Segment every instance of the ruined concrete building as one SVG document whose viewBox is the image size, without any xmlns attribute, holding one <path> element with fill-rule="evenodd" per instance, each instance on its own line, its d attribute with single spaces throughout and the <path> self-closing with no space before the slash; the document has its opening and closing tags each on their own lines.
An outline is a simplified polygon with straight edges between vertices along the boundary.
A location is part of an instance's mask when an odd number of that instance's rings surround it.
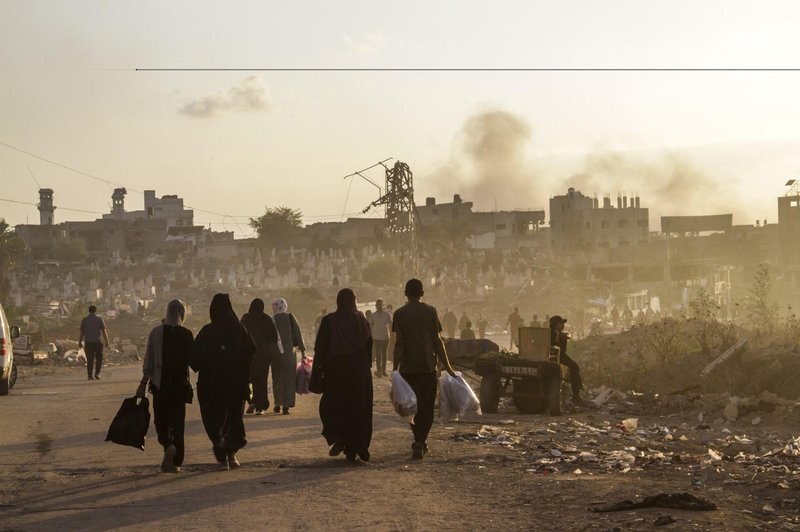
<svg viewBox="0 0 800 532">
<path fill-rule="evenodd" d="M 800 180 L 791 179 L 786 184 L 788 189 L 785 195 L 778 198 L 778 219 L 781 262 L 787 269 L 800 270 Z"/>
<path fill-rule="evenodd" d="M 157 198 L 154 190 L 144 190 L 144 210 L 126 211 L 124 207 L 124 199 L 127 192 L 125 188 L 117 188 L 112 195 L 112 209 L 110 213 L 103 215 L 103 219 L 116 220 L 165 220 L 167 228 L 178 227 L 193 227 L 193 210 L 184 208 L 184 200 L 176 195 L 167 195 Z"/>
<path fill-rule="evenodd" d="M 526 210 L 473 212 L 473 202 L 464 202 L 459 194 L 455 194 L 452 203 L 437 203 L 435 198 L 428 197 L 424 206 L 416 206 L 416 212 L 420 226 L 463 226 L 469 235 L 469 245 L 474 249 L 516 249 L 544 245 L 539 237 L 539 231 L 545 219 L 544 210 Z"/>
<path fill-rule="evenodd" d="M 573 188 L 569 188 L 567 194 L 555 196 L 550 199 L 550 225 L 551 247 L 554 255 L 573 255 L 581 252 L 590 255 L 599 248 L 604 249 L 639 245 L 647 243 L 649 236 L 649 209 L 640 207 L 640 197 L 618 196 L 614 207 L 609 196 L 603 197 L 603 206 L 599 205 L 598 199 L 586 196 Z"/>
<path fill-rule="evenodd" d="M 183 199 L 175 195 L 168 195 L 158 198 L 153 190 L 144 191 L 144 210 L 125 211 L 124 199 L 127 192 L 125 188 L 118 188 L 113 191 L 111 212 L 93 221 L 70 221 L 54 224 L 54 194 L 52 189 L 40 189 L 39 196 L 40 225 L 25 224 L 17 225 L 16 232 L 26 243 L 31 251 L 31 258 L 35 260 L 53 260 L 54 243 L 64 239 L 82 239 L 86 244 L 86 249 L 91 256 L 98 258 L 133 256 L 143 256 L 162 253 L 171 250 L 176 253 L 191 251 L 194 247 L 210 241 L 233 240 L 233 233 L 213 233 L 193 224 L 193 210 L 184 208 Z"/>
</svg>

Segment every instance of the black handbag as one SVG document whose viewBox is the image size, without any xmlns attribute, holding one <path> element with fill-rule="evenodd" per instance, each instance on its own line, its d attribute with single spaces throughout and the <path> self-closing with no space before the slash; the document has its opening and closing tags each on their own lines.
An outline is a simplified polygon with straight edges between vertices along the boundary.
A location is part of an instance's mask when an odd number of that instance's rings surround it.
<svg viewBox="0 0 800 532">
<path fill-rule="evenodd" d="M 321 363 L 316 362 L 318 361 L 316 356 L 312 364 L 312 369 L 310 378 L 309 383 L 309 392 L 317 394 L 322 394 L 324 391 L 324 377 Z"/>
<path fill-rule="evenodd" d="M 113 420 L 107 433 L 106 441 L 111 441 L 118 444 L 135 447 L 144 450 L 146 436 L 150 423 L 149 400 L 145 397 L 132 397 L 124 400 L 119 410 Z"/>
</svg>

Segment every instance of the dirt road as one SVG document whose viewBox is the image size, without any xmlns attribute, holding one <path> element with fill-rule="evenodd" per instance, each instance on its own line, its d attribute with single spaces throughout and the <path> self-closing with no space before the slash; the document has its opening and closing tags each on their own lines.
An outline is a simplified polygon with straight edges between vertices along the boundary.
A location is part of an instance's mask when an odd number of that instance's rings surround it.
<svg viewBox="0 0 800 532">
<path fill-rule="evenodd" d="M 372 461 L 350 465 L 342 458 L 328 458 L 317 415 L 318 396 L 301 396 L 291 415 L 246 416 L 249 445 L 239 453 L 243 468 L 219 472 L 202 428 L 196 403 L 187 408 L 187 458 L 182 474 L 158 473 L 161 452 L 151 427 L 145 452 L 102 441 L 121 400 L 132 394 L 140 377 L 138 367 L 106 367 L 101 381 L 86 381 L 80 368 L 23 369 L 11 395 L 0 398 L 0 530 L 138 530 L 147 529 L 312 530 L 366 529 L 373 530 L 578 530 L 651 529 L 656 518 L 669 514 L 677 522 L 669 528 L 705 530 L 774 529 L 779 514 L 781 527 L 793 526 L 786 515 L 798 509 L 784 500 L 795 498 L 798 486 L 794 483 L 776 495 L 768 485 L 726 484 L 725 465 L 703 469 L 670 462 L 669 467 L 641 467 L 639 457 L 634 467 L 605 469 L 599 462 L 569 463 L 554 456 L 622 444 L 612 431 L 581 439 L 584 424 L 600 425 L 604 413 L 584 412 L 558 418 L 519 415 L 510 410 L 461 423 L 435 424 L 430 441 L 431 452 L 423 461 L 410 460 L 410 432 L 393 412 L 387 396 L 388 380 L 376 382 Z M 611 513 L 589 512 L 592 503 L 637 499 L 653 494 L 687 491 L 716 503 L 720 508 L 710 513 L 657 508 Z M 772 501 L 776 515 L 761 515 L 766 500 Z M 698 453 L 705 442 L 686 442 Z M 542 465 L 548 455 L 558 467 Z M 513 418 L 515 425 L 500 423 Z"/>
</svg>

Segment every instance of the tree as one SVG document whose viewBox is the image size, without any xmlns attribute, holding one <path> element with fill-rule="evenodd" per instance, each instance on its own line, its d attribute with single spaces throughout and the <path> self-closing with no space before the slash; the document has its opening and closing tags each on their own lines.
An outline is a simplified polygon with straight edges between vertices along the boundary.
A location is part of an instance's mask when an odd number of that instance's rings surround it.
<svg viewBox="0 0 800 532">
<path fill-rule="evenodd" d="M 5 301 L 8 291 L 8 281 L 6 277 L 6 272 L 13 268 L 17 260 L 25 256 L 29 251 L 26 244 L 14 231 L 10 230 L 9 224 L 2 218 L 0 218 L 0 298 Z"/>
<path fill-rule="evenodd" d="M 377 257 L 366 265 L 362 271 L 362 280 L 367 283 L 377 286 L 382 286 L 399 285 L 402 281 L 402 267 L 395 261 L 388 257 Z"/>
<path fill-rule="evenodd" d="M 712 297 L 704 288 L 700 288 L 695 296 L 689 303 L 690 317 L 695 320 L 698 325 L 698 340 L 702 354 L 708 354 L 711 349 L 711 340 L 715 333 L 718 325 L 717 320 L 718 306 Z"/>
<path fill-rule="evenodd" d="M 771 300 L 772 280 L 768 267 L 764 264 L 760 264 L 753 280 L 749 295 L 745 299 L 744 303 L 745 311 L 745 315 L 749 323 L 758 330 L 765 330 L 771 334 L 775 327 L 777 319 L 777 305 Z"/>
<path fill-rule="evenodd" d="M 261 216 L 257 218 L 250 218 L 249 222 L 249 226 L 257 232 L 259 239 L 269 247 L 284 248 L 289 246 L 294 238 L 299 236 L 302 225 L 302 214 L 300 210 L 282 206 L 273 208 L 266 208 L 265 213 Z"/>
</svg>

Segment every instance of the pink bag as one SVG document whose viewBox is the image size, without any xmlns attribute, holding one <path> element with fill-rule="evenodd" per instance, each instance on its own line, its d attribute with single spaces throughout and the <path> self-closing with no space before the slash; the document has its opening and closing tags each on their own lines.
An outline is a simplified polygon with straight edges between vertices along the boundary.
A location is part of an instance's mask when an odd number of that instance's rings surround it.
<svg viewBox="0 0 800 532">
<path fill-rule="evenodd" d="M 307 357 L 297 364 L 296 369 L 296 394 L 308 394 L 310 384 L 313 362 L 313 358 Z"/>
</svg>

